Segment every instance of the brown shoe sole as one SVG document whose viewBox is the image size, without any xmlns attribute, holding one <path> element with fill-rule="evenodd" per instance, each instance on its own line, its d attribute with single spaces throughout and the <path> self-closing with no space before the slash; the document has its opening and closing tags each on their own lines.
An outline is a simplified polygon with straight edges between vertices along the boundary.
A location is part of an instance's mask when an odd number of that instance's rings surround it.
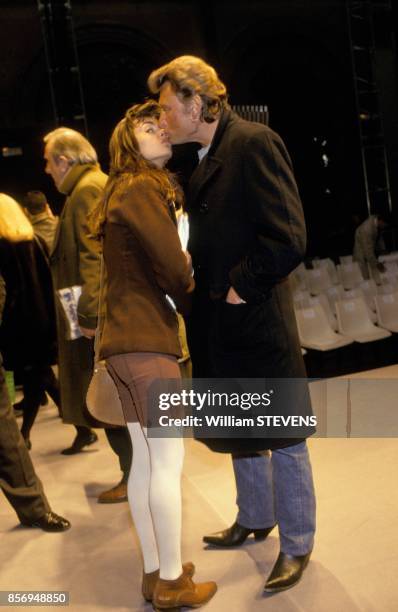
<svg viewBox="0 0 398 612">
<path fill-rule="evenodd" d="M 183 608 L 199 608 L 208 603 L 217 592 L 217 585 L 216 590 L 210 594 L 208 598 L 196 604 L 186 604 L 182 603 L 176 606 L 168 607 L 163 607 L 165 606 L 160 607 L 157 605 L 153 604 L 153 610 L 156 612 L 165 612 L 163 611 L 172 612 L 181 612 Z"/>
</svg>

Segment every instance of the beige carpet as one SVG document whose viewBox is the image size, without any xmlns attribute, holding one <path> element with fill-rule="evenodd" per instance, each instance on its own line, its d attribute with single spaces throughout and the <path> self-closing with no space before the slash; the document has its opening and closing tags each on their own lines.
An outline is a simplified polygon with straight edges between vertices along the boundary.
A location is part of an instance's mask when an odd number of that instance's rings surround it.
<svg viewBox="0 0 398 612">
<path fill-rule="evenodd" d="M 398 606 L 398 440 L 393 438 L 340 439 L 314 439 L 309 442 L 318 499 L 318 531 L 313 557 L 300 584 L 284 593 L 265 598 L 262 594 L 264 581 L 278 553 L 277 531 L 261 544 L 252 542 L 236 550 L 205 550 L 201 542 L 202 534 L 228 526 L 235 518 L 234 485 L 229 457 L 212 453 L 196 442 L 187 441 L 183 486 L 184 508 L 183 559 L 195 561 L 198 579 L 216 579 L 220 591 L 205 609 L 211 612 L 247 612 L 252 611 L 291 612 L 397 612 Z M 50 534 L 19 526 L 15 514 L 2 495 L 0 503 L 0 590 L 23 590 L 70 591 L 69 610 L 76 612 L 151 611 L 151 605 L 144 605 L 139 592 L 141 569 L 137 540 L 126 503 L 106 506 L 95 503 L 98 493 L 117 482 L 120 476 L 114 456 L 101 431 L 99 442 L 83 453 L 70 457 L 61 456 L 58 451 L 71 443 L 74 429 L 59 422 L 54 408 L 50 406 L 42 409 L 32 434 L 32 457 L 54 510 L 72 521 L 72 530 L 63 534 Z M 381 377 L 398 377 L 398 365 L 375 374 Z"/>
</svg>

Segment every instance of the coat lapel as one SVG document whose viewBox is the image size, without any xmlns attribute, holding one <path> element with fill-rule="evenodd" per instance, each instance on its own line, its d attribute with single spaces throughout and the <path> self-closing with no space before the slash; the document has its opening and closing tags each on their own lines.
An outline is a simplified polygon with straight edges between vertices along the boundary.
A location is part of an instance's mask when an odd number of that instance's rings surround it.
<svg viewBox="0 0 398 612">
<path fill-rule="evenodd" d="M 195 170 L 191 177 L 189 185 L 190 189 L 190 199 L 193 203 L 198 197 L 200 192 L 208 182 L 221 165 L 222 161 L 218 158 L 214 157 L 209 157 L 210 151 Z"/>
<path fill-rule="evenodd" d="M 232 117 L 232 111 L 224 110 L 221 116 L 208 153 L 192 174 L 189 184 L 190 198 L 191 203 L 194 203 L 202 190 L 221 166 L 224 162 L 224 160 L 217 156 L 217 150 L 228 123 Z"/>
</svg>

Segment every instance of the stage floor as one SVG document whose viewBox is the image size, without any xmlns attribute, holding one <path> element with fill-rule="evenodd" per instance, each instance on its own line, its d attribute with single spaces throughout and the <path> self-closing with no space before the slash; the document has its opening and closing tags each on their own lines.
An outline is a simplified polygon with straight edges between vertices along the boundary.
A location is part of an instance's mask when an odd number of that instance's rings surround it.
<svg viewBox="0 0 398 612">
<path fill-rule="evenodd" d="M 265 580 L 278 554 L 278 540 L 276 531 L 264 542 L 249 541 L 244 547 L 232 550 L 206 550 L 201 541 L 202 535 L 226 527 L 234 521 L 236 511 L 233 475 L 229 456 L 214 454 L 197 442 L 187 440 L 183 484 L 183 559 L 195 562 L 197 580 L 215 579 L 220 589 L 205 609 L 211 612 L 395 612 L 398 608 L 398 480 L 398 438 L 364 439 L 313 439 L 309 441 L 318 501 L 317 514 L 318 529 L 313 556 L 301 582 L 295 588 L 271 597 L 263 597 L 262 591 Z M 141 564 L 137 541 L 127 504 L 101 505 L 97 503 L 97 495 L 120 479 L 116 458 L 100 430 L 98 443 L 76 456 L 62 456 L 59 451 L 70 444 L 74 435 L 74 428 L 61 423 L 52 404 L 42 409 L 32 433 L 32 458 L 54 511 L 67 517 L 72 523 L 71 531 L 61 534 L 49 534 L 20 526 L 14 512 L 3 495 L 0 502 L 0 590 L 70 591 L 70 612 L 111 612 L 150 611 L 153 607 L 144 603 L 140 594 Z M 398 365 L 381 370 L 375 374 L 398 379 Z"/>
</svg>

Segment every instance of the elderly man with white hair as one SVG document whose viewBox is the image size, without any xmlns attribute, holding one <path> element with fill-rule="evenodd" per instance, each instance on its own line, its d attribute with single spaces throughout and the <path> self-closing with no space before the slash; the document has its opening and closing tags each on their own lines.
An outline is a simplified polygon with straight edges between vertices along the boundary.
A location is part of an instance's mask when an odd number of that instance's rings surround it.
<svg viewBox="0 0 398 612">
<path fill-rule="evenodd" d="M 60 127 L 44 136 L 45 147 L 46 173 L 51 175 L 58 190 L 67 196 L 61 213 L 51 255 L 51 266 L 55 291 L 78 286 L 80 294 L 77 305 L 77 313 L 80 337 L 71 339 L 67 322 L 59 300 L 57 306 L 57 322 L 59 353 L 59 371 L 63 422 L 75 425 L 78 433 L 71 447 L 64 450 L 62 454 L 73 454 L 97 441 L 97 436 L 90 428 L 96 424 L 88 413 L 86 405 L 86 394 L 92 374 L 94 357 L 93 342 L 97 320 L 100 274 L 100 244 L 92 237 L 89 226 L 89 219 L 91 212 L 101 198 L 107 177 L 100 169 L 95 149 L 82 134 L 66 127 Z M 102 503 L 114 503 L 127 500 L 127 481 L 131 464 L 131 443 L 125 428 L 105 429 L 109 443 L 119 458 L 123 477 L 118 485 L 100 495 L 98 501 Z"/>
</svg>

